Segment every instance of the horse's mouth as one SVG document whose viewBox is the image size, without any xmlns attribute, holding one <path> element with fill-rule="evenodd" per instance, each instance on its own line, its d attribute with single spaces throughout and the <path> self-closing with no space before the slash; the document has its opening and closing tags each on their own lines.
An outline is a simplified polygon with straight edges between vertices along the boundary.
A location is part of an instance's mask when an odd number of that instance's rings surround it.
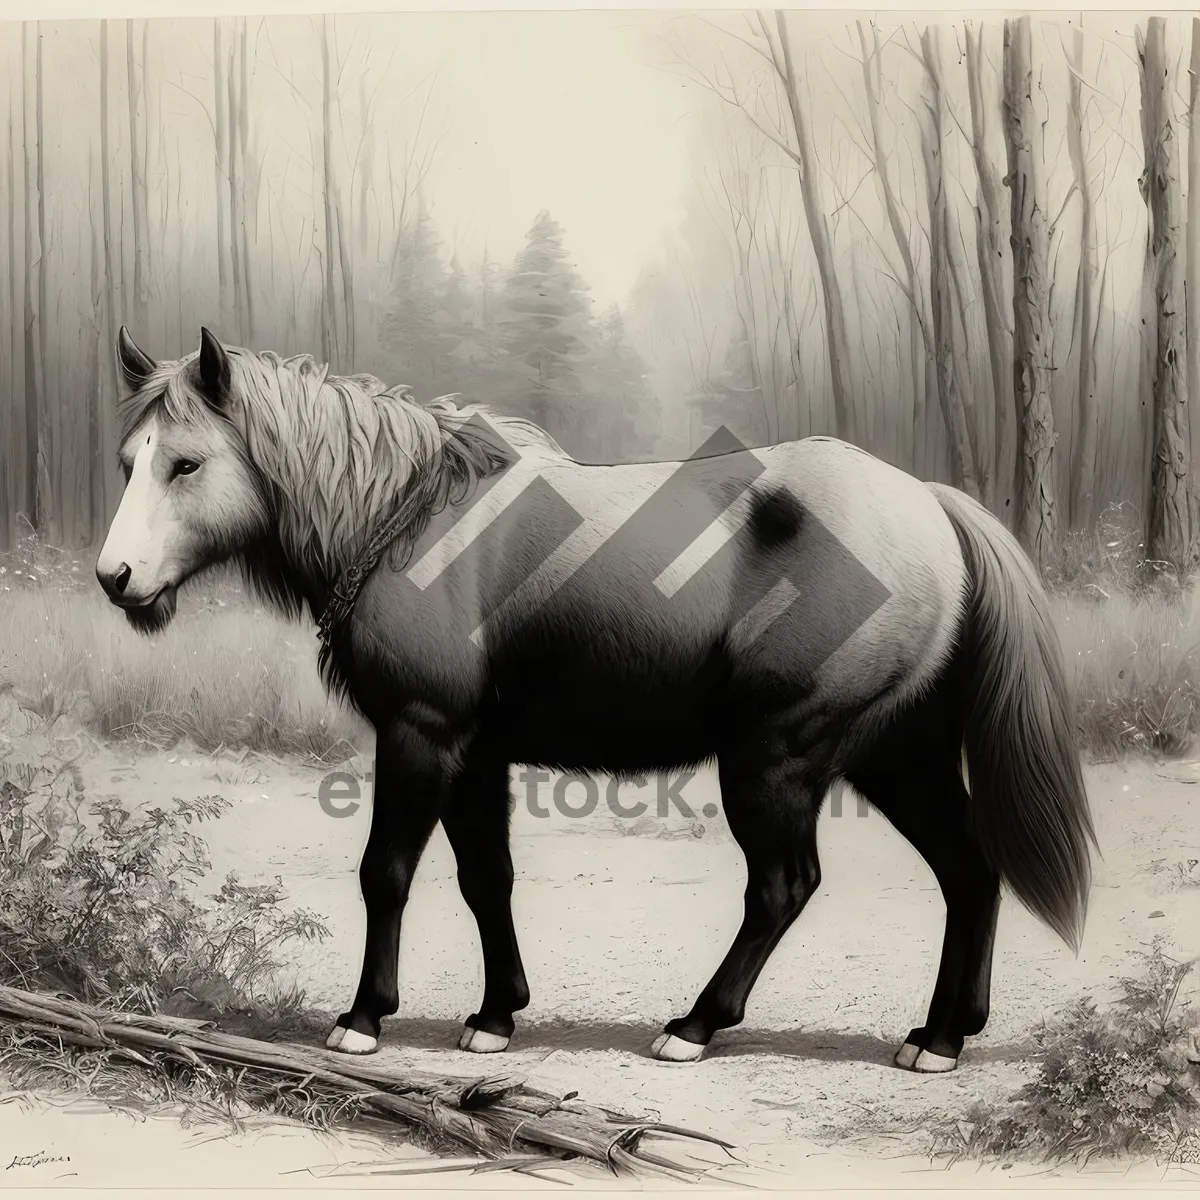
<svg viewBox="0 0 1200 1200">
<path fill-rule="evenodd" d="M 120 605 L 130 625 L 140 632 L 149 634 L 159 631 L 167 625 L 175 614 L 176 606 L 177 588 L 173 585 L 166 585 L 146 600 L 133 604 L 124 604 Z"/>
</svg>

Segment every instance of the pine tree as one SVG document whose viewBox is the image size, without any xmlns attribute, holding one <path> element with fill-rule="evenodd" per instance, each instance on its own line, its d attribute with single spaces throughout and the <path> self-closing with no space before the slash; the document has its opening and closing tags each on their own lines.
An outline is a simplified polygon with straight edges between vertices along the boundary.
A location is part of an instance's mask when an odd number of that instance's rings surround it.
<svg viewBox="0 0 1200 1200">
<path fill-rule="evenodd" d="M 613 303 L 598 323 L 596 346 L 589 363 L 588 389 L 590 393 L 587 418 L 583 428 L 592 458 L 607 462 L 625 461 L 636 455 L 638 446 L 653 437 L 658 423 L 654 402 L 647 380 L 647 367 L 628 337 L 623 316 L 618 306 Z"/>
<path fill-rule="evenodd" d="M 458 259 L 454 257 L 451 261 L 433 319 L 436 331 L 438 373 L 442 390 L 464 393 L 469 402 L 480 399 L 478 392 L 494 351 L 478 313 L 480 307 Z"/>
<path fill-rule="evenodd" d="M 396 379 L 411 386 L 418 398 L 426 399 L 453 388 L 452 380 L 444 379 L 439 358 L 443 345 L 439 337 L 438 315 L 447 283 L 447 274 L 440 256 L 440 244 L 436 229 L 423 203 L 415 218 L 399 231 L 394 250 L 391 271 L 391 299 L 380 326 L 380 344 L 392 357 Z"/>
<path fill-rule="evenodd" d="M 587 287 L 568 259 L 561 227 L 543 210 L 534 223 L 499 296 L 496 330 L 503 374 L 499 400 L 507 410 L 529 418 L 565 441 L 574 440 L 569 431 L 574 427 L 583 396 L 582 370 L 595 341 Z"/>
</svg>

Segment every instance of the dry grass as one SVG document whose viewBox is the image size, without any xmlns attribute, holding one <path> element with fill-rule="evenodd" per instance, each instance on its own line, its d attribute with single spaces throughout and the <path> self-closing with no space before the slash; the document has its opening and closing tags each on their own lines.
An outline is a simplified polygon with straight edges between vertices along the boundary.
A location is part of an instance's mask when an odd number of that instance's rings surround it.
<svg viewBox="0 0 1200 1200">
<path fill-rule="evenodd" d="M 70 711 L 96 735 L 166 747 L 186 739 L 205 752 L 227 747 L 340 762 L 369 741 L 362 719 L 327 697 L 316 668 L 316 636 L 311 626 L 288 625 L 254 603 L 228 575 L 198 581 L 182 593 L 176 622 L 152 640 L 136 634 L 95 587 L 89 564 L 82 570 L 57 569 L 37 577 L 29 567 L 8 565 L 0 579 L 0 611 L 7 636 L 0 645 L 0 685 L 13 684 L 20 705 L 44 716 Z"/>
</svg>

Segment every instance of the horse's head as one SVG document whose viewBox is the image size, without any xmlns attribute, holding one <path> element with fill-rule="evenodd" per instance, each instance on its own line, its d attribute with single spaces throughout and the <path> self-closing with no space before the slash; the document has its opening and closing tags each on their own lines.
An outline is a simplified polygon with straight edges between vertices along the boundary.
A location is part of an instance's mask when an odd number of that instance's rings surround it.
<svg viewBox="0 0 1200 1200">
<path fill-rule="evenodd" d="M 245 552 L 265 529 L 266 513 L 259 480 L 246 455 L 244 439 L 233 419 L 235 379 L 228 353 L 207 329 L 203 330 L 199 353 L 159 366 L 138 348 L 123 326 L 118 337 L 117 358 L 121 374 L 133 395 L 124 403 L 126 432 L 119 453 L 127 484 L 97 562 L 96 575 L 111 601 L 123 609 L 131 625 L 145 633 L 161 630 L 174 616 L 177 588 L 188 578 L 207 567 Z"/>
</svg>

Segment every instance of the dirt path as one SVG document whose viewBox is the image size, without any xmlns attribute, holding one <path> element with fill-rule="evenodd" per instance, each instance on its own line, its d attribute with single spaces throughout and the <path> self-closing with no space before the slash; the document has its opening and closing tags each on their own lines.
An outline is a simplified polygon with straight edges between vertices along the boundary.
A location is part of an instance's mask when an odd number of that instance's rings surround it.
<svg viewBox="0 0 1200 1200">
<path fill-rule="evenodd" d="M 1085 943 L 1078 959 L 1010 898 L 1005 900 L 996 947 L 991 1021 L 986 1032 L 969 1043 L 955 1074 L 928 1078 L 891 1067 L 891 1054 L 910 1026 L 921 1024 L 937 965 L 944 907 L 929 869 L 877 813 L 857 817 L 848 795 L 840 818 L 825 813 L 818 833 L 825 882 L 756 984 L 742 1028 L 720 1035 L 699 1065 L 661 1064 L 646 1055 L 664 1020 L 683 1012 L 723 955 L 740 918 L 741 857 L 717 814 L 698 838 L 687 836 L 687 820 L 648 821 L 676 837 L 621 834 L 633 825 L 604 810 L 572 820 L 554 810 L 548 785 L 540 790 L 549 816 L 536 818 L 519 783 L 512 844 L 517 874 L 514 912 L 533 999 L 503 1057 L 483 1059 L 453 1049 L 462 1017 L 474 1008 L 483 987 L 474 923 L 458 894 L 451 851 L 437 831 L 416 877 L 400 950 L 401 1014 L 386 1027 L 381 1052 L 391 1060 L 476 1077 L 479 1073 L 519 1072 L 534 1086 L 578 1091 L 586 1100 L 709 1131 L 744 1148 L 761 1167 L 862 1184 L 919 1170 L 923 1186 L 947 1185 L 965 1169 L 927 1174 L 925 1129 L 931 1111 L 964 1116 L 977 1099 L 999 1099 L 1016 1090 L 1029 1070 L 1030 1031 L 1044 1018 L 1088 991 L 1099 1000 L 1130 967 L 1129 953 L 1165 937 L 1173 950 L 1200 954 L 1200 890 L 1188 861 L 1200 859 L 1200 767 L 1142 763 L 1088 769 L 1088 782 L 1104 858 L 1098 863 Z M 339 819 L 321 810 L 319 773 L 253 758 L 237 763 L 190 754 L 124 755 L 101 751 L 86 770 L 92 792 L 119 792 L 129 802 L 218 792 L 236 803 L 230 813 L 206 831 L 216 877 L 235 869 L 245 879 L 282 876 L 292 901 L 325 915 L 334 937 L 324 945 L 304 949 L 293 970 L 314 1005 L 345 1008 L 358 978 L 363 920 L 355 867 L 367 832 L 369 804 Z M 681 791 L 697 814 L 719 801 L 715 777 L 699 773 Z M 997 1182 L 1026 1176 L 1024 1169 L 996 1172 Z"/>
</svg>

